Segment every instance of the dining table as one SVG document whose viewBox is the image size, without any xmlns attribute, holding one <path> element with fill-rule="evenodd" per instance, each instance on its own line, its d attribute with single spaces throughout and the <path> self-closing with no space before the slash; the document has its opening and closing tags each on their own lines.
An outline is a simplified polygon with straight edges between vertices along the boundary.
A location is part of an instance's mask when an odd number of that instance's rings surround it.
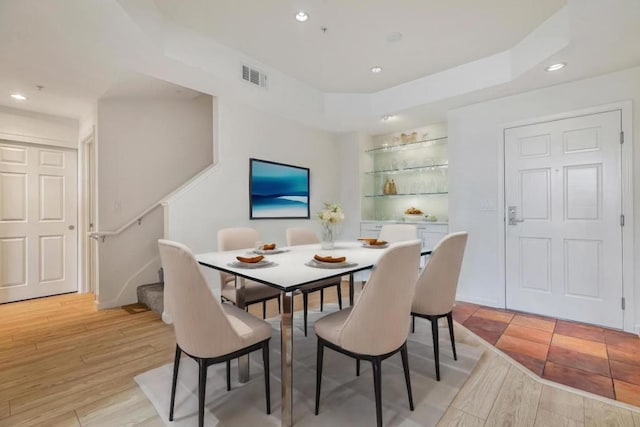
<svg viewBox="0 0 640 427">
<path fill-rule="evenodd" d="M 236 305 L 240 308 L 245 309 L 244 280 L 248 279 L 280 290 L 282 304 L 280 324 L 281 344 L 281 426 L 292 426 L 293 414 L 293 332 L 292 328 L 293 316 L 293 296 L 296 291 L 305 285 L 321 280 L 349 275 L 349 303 L 353 306 L 354 294 L 354 274 L 374 268 L 387 246 L 374 246 L 355 241 L 351 242 L 345 241 L 336 243 L 332 250 L 323 250 L 320 244 L 300 245 L 285 247 L 278 247 L 268 251 L 252 248 L 230 251 L 221 251 L 197 254 L 196 259 L 203 266 L 235 275 L 236 284 Z M 249 378 L 249 356 L 244 356 L 238 359 L 239 382 L 247 382 Z M 257 264 L 239 262 L 236 257 L 254 257 L 257 253 L 264 254 L 264 258 Z M 322 262 L 315 259 L 316 255 L 323 257 L 329 256 L 335 258 L 345 257 L 344 262 Z M 431 250 L 423 248 L 420 255 L 429 255 Z"/>
</svg>

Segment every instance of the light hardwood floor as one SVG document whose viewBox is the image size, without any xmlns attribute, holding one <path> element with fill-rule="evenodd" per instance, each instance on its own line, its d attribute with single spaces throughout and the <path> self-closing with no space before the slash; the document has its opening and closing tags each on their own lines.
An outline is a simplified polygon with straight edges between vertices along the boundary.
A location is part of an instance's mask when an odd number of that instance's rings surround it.
<svg viewBox="0 0 640 427">
<path fill-rule="evenodd" d="M 162 422 L 151 404 L 133 381 L 135 375 L 158 366 L 171 362 L 175 343 L 171 327 L 164 324 L 158 315 L 137 306 L 111 310 L 95 311 L 92 295 L 73 294 L 9 304 L 0 305 L 0 426 L 163 426 Z M 540 383 L 460 326 L 456 325 L 457 340 L 475 346 L 483 346 L 486 350 L 478 365 L 440 422 L 440 426 L 618 426 L 640 427 L 640 415 L 621 406 Z M 326 301 L 335 301 L 334 290 L 326 290 Z M 276 303 L 268 306 L 268 315 L 277 315 Z M 319 296 L 316 292 L 310 300 L 312 306 L 318 305 Z M 260 304 L 250 308 L 254 314 L 261 316 Z M 296 297 L 296 307 L 300 309 L 301 302 Z"/>
</svg>

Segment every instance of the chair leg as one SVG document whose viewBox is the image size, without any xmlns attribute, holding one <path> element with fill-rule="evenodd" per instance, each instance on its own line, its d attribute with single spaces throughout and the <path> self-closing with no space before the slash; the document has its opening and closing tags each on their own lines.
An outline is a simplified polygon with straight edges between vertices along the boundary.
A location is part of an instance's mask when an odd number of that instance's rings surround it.
<svg viewBox="0 0 640 427">
<path fill-rule="evenodd" d="M 169 421 L 173 421 L 174 408 L 175 400 L 175 395 L 179 368 L 181 353 L 181 349 L 176 343 L 176 347 L 174 363 L 172 384 L 170 406 L 169 417 Z"/>
<path fill-rule="evenodd" d="M 342 310 L 342 296 L 341 287 L 341 283 L 338 283 L 336 287 L 337 289 L 337 293 L 339 309 Z"/>
<path fill-rule="evenodd" d="M 457 356 L 455 344 L 454 332 L 453 325 L 452 312 L 447 313 L 447 319 L 449 330 L 450 337 L 452 345 L 454 360 L 457 360 Z"/>
<path fill-rule="evenodd" d="M 199 403 L 199 408 L 198 423 L 199 427 L 203 427 L 204 423 L 204 416 L 205 400 L 206 390 L 207 368 L 206 359 L 198 359 L 199 367 L 198 397 Z"/>
<path fill-rule="evenodd" d="M 349 306 L 353 306 L 354 302 L 354 298 L 355 288 L 354 290 L 355 285 L 350 277 L 349 292 Z"/>
<path fill-rule="evenodd" d="M 263 360 L 265 380 L 266 405 L 267 414 L 271 414 L 270 395 L 270 378 L 269 347 L 269 342 L 265 341 L 262 348 L 263 352 Z"/>
<path fill-rule="evenodd" d="M 232 361 L 228 360 L 226 362 L 226 377 L 227 387 L 227 391 L 230 391 L 231 387 L 230 378 L 230 372 L 231 362 Z"/>
<path fill-rule="evenodd" d="M 307 336 L 307 328 L 308 308 L 308 294 L 307 292 L 303 292 L 303 308 L 304 328 L 304 332 L 306 338 Z"/>
<path fill-rule="evenodd" d="M 278 313 L 281 314 L 281 298 L 279 297 L 277 298 L 278 304 Z"/>
<path fill-rule="evenodd" d="M 359 376 L 360 376 L 360 359 L 356 359 L 356 375 Z"/>
<path fill-rule="evenodd" d="M 437 381 L 440 381 L 440 377 L 439 354 L 439 348 L 438 325 L 438 321 L 437 317 L 429 317 L 430 323 L 431 321 L 434 352 L 435 367 L 436 373 L 436 377 Z"/>
<path fill-rule="evenodd" d="M 321 288 L 320 291 L 320 311 L 323 312 L 324 294 L 324 288 Z"/>
<path fill-rule="evenodd" d="M 407 390 L 408 394 L 410 408 L 413 412 L 414 408 L 412 394 L 412 390 L 411 385 L 409 368 L 408 361 L 408 357 L 407 346 L 406 341 L 401 350 L 401 355 L 404 373 Z"/>
<path fill-rule="evenodd" d="M 381 360 L 375 357 L 372 362 L 374 381 L 375 398 L 376 406 L 376 412 L 377 426 L 382 427 L 382 418 L 381 395 Z"/>
<path fill-rule="evenodd" d="M 266 300 L 262 302 L 263 314 L 263 320 L 266 319 Z"/>
<path fill-rule="evenodd" d="M 323 361 L 323 350 L 324 346 L 320 339 L 318 339 L 317 346 L 317 353 L 316 376 L 316 388 L 315 411 L 315 415 L 318 415 L 319 411 L 319 406 L 321 386 L 322 375 Z"/>
<path fill-rule="evenodd" d="M 412 333 L 415 333 L 415 316 L 412 316 Z"/>
</svg>

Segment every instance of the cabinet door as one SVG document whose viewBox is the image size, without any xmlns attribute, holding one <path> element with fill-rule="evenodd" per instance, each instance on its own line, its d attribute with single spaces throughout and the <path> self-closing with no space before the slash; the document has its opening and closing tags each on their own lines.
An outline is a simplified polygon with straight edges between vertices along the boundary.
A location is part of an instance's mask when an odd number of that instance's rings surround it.
<svg viewBox="0 0 640 427">
<path fill-rule="evenodd" d="M 378 238 L 379 236 L 380 230 L 383 226 L 380 224 L 374 224 L 368 223 L 366 224 L 361 224 L 360 232 L 360 236 L 363 237 Z"/>
<path fill-rule="evenodd" d="M 434 224 L 432 225 L 427 225 L 420 227 L 419 232 L 420 237 L 422 241 L 423 248 L 428 249 L 433 249 L 440 240 L 445 237 L 448 233 L 448 224 Z"/>
</svg>

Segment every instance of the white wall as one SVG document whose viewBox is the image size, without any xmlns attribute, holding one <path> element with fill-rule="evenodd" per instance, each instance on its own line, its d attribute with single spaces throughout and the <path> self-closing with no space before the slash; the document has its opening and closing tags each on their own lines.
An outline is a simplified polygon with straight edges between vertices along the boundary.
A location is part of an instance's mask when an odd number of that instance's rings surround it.
<svg viewBox="0 0 640 427">
<path fill-rule="evenodd" d="M 222 98 L 218 98 L 218 119 L 219 127 L 217 132 L 219 161 L 212 170 L 169 202 L 167 238 L 184 243 L 196 253 L 217 250 L 217 231 L 223 227 L 246 226 L 257 228 L 263 241 L 272 241 L 284 246 L 286 228 L 293 226 L 308 226 L 320 230 L 319 225 L 313 217 L 325 201 L 340 201 L 340 151 L 335 137 L 330 133 L 305 126 Z M 310 168 L 311 220 L 250 220 L 248 191 L 249 161 L 251 157 Z M 216 290 L 217 274 L 208 274 Z"/>
<path fill-rule="evenodd" d="M 115 231 L 150 206 L 163 198 L 213 162 L 213 100 L 211 96 L 203 95 L 192 99 L 165 100 L 153 99 L 109 99 L 98 101 L 97 141 L 98 163 L 97 169 L 98 203 L 98 231 Z M 104 243 L 98 244 L 99 269 L 97 291 L 98 307 L 103 308 L 136 302 L 136 289 L 138 285 L 157 281 L 157 272 L 160 267 L 156 242 L 163 234 L 163 210 L 159 208 L 143 219 L 141 226 L 134 225 L 118 236 L 108 237 Z"/>
<path fill-rule="evenodd" d="M 640 100 L 640 67 L 585 80 L 560 85 L 452 110 L 448 115 L 450 168 L 449 168 L 450 231 L 466 230 L 470 233 L 458 290 L 458 299 L 499 307 L 505 307 L 504 271 L 501 266 L 501 255 L 504 242 L 500 237 L 503 226 L 503 207 L 499 206 L 501 198 L 500 173 L 502 160 L 499 156 L 499 148 L 502 143 L 501 126 L 510 122 L 547 116 L 631 99 L 636 105 Z M 635 269 L 635 325 L 640 321 L 640 297 L 638 276 L 640 268 Z M 627 142 L 634 144 L 634 175 L 640 176 L 638 137 L 633 140 L 628 135 Z M 640 214 L 640 185 L 635 184 L 634 210 Z M 636 107 L 633 113 L 633 127 L 637 133 L 640 128 L 640 113 Z M 638 242 L 640 221 L 635 222 L 634 241 Z M 640 266 L 640 251 L 635 251 L 635 264 Z M 625 324 L 625 330 L 634 326 Z"/>
<path fill-rule="evenodd" d="M 78 144 L 78 122 L 75 120 L 0 106 L 0 139 L 30 143 L 56 146 L 70 148 L 77 148 Z"/>
<path fill-rule="evenodd" d="M 340 198 L 345 215 L 345 219 L 340 227 L 341 232 L 339 238 L 344 240 L 355 239 L 360 236 L 360 221 L 362 218 L 361 188 L 362 176 L 360 164 L 360 158 L 363 148 L 371 145 L 371 136 L 360 132 L 352 132 L 339 135 L 338 140 L 339 141 L 341 173 L 340 186 Z"/>
</svg>

